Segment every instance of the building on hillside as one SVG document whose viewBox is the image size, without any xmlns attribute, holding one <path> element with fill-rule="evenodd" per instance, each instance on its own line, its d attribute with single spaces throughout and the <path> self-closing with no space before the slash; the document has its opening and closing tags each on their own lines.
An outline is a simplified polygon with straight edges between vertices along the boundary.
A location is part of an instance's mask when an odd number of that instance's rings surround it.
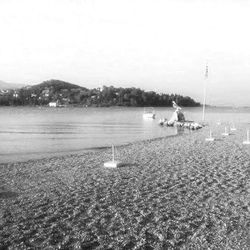
<svg viewBox="0 0 250 250">
<path fill-rule="evenodd" d="M 49 107 L 58 107 L 59 105 L 58 101 L 54 102 L 50 102 L 49 104 Z"/>
<path fill-rule="evenodd" d="M 97 86 L 97 90 L 100 92 L 104 91 L 103 90 L 103 86 L 99 86 L 98 88 Z"/>
<path fill-rule="evenodd" d="M 50 90 L 46 88 L 46 90 L 45 88 L 42 92 L 42 95 L 45 97 L 49 97 L 50 93 Z"/>
<path fill-rule="evenodd" d="M 13 94 L 13 97 L 18 98 L 19 96 L 18 92 L 15 90 Z"/>
</svg>

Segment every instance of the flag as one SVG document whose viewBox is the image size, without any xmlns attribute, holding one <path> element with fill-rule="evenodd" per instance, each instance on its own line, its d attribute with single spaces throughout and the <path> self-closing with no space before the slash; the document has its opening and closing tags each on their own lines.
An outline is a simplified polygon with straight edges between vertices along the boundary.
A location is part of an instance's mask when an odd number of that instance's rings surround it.
<svg viewBox="0 0 250 250">
<path fill-rule="evenodd" d="M 208 64 L 206 64 L 205 78 L 207 79 L 208 77 Z"/>
</svg>

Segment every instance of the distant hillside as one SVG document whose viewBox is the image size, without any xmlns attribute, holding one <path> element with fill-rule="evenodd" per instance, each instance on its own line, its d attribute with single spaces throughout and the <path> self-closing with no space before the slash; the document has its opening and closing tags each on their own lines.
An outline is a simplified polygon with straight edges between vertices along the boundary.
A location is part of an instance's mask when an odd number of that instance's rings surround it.
<svg viewBox="0 0 250 250">
<path fill-rule="evenodd" d="M 59 104 L 67 105 L 70 104 L 80 104 L 80 96 L 84 94 L 89 89 L 80 86 L 63 81 L 57 80 L 52 79 L 52 80 L 45 81 L 40 84 L 25 87 L 20 89 L 19 94 L 21 101 L 22 105 L 46 105 L 50 102 L 56 102 Z"/>
<path fill-rule="evenodd" d="M 39 90 L 50 89 L 52 88 L 55 91 L 61 91 L 63 89 L 68 89 L 66 90 L 75 89 L 82 89 L 86 90 L 86 88 L 73 84 L 66 82 L 58 80 L 56 80 L 52 79 L 52 80 L 45 81 L 40 84 L 35 85 L 31 86 L 29 86 L 30 88 L 31 89 L 35 91 Z"/>
<path fill-rule="evenodd" d="M 0 89 L 11 89 L 20 88 L 24 86 L 23 84 L 8 83 L 0 80 Z"/>
<path fill-rule="evenodd" d="M 188 96 L 183 96 L 175 94 L 159 94 L 153 91 L 147 92 L 138 88 L 116 88 L 112 86 L 108 87 L 104 86 L 101 88 L 88 89 L 74 84 L 58 80 L 49 80 L 37 85 L 23 87 L 19 90 L 5 91 L 0 92 L 0 105 L 47 105 L 51 102 L 55 102 L 60 106 L 71 105 L 90 106 L 94 106 L 98 107 L 103 106 L 172 106 L 172 101 L 174 101 L 181 106 L 187 106 L 192 107 L 201 105 Z"/>
</svg>

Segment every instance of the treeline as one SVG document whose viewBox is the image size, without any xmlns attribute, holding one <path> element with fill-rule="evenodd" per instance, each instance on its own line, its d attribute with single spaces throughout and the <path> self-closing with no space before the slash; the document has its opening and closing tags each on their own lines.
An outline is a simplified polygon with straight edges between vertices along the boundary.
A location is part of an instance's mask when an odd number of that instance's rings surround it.
<svg viewBox="0 0 250 250">
<path fill-rule="evenodd" d="M 183 96 L 175 94 L 160 94 L 153 91 L 149 91 L 147 92 L 138 88 L 115 88 L 112 86 L 108 87 L 104 86 L 100 95 L 95 98 L 96 104 L 110 105 L 127 106 L 172 106 L 172 101 L 176 101 L 179 105 L 184 106 L 199 106 L 200 104 L 196 102 L 191 98 L 187 96 Z"/>
<path fill-rule="evenodd" d="M 116 88 L 112 86 L 108 87 L 104 86 L 101 88 L 88 89 L 83 87 L 58 80 L 50 80 L 37 85 L 24 87 L 24 88 L 14 90 L 2 91 L 0 97 L 0 105 L 47 105 L 51 102 L 56 102 L 60 105 L 71 105 L 94 106 L 98 107 L 103 106 L 172 106 L 172 101 L 173 101 L 182 106 L 187 106 L 191 107 L 200 106 L 200 103 L 194 101 L 191 97 L 174 94 L 160 94 L 153 91 L 145 91 L 138 88 Z"/>
</svg>

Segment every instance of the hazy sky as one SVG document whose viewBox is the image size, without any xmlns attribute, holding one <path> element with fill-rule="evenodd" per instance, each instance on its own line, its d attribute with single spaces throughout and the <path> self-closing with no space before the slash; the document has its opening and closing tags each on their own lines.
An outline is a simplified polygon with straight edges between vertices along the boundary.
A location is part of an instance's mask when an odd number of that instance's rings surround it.
<svg viewBox="0 0 250 250">
<path fill-rule="evenodd" d="M 237 105 L 250 105 L 250 0 L 145 0 L 0 0 L 0 80 L 15 83 L 35 84 L 50 79 L 60 79 L 88 87 L 97 87 L 103 85 L 110 85 L 126 87 L 135 86 L 147 90 L 170 93 L 178 93 L 191 96 L 200 101 L 202 100 L 205 66 L 207 59 L 209 66 L 209 79 L 207 84 L 208 94 L 208 102 L 212 104 Z"/>
</svg>

